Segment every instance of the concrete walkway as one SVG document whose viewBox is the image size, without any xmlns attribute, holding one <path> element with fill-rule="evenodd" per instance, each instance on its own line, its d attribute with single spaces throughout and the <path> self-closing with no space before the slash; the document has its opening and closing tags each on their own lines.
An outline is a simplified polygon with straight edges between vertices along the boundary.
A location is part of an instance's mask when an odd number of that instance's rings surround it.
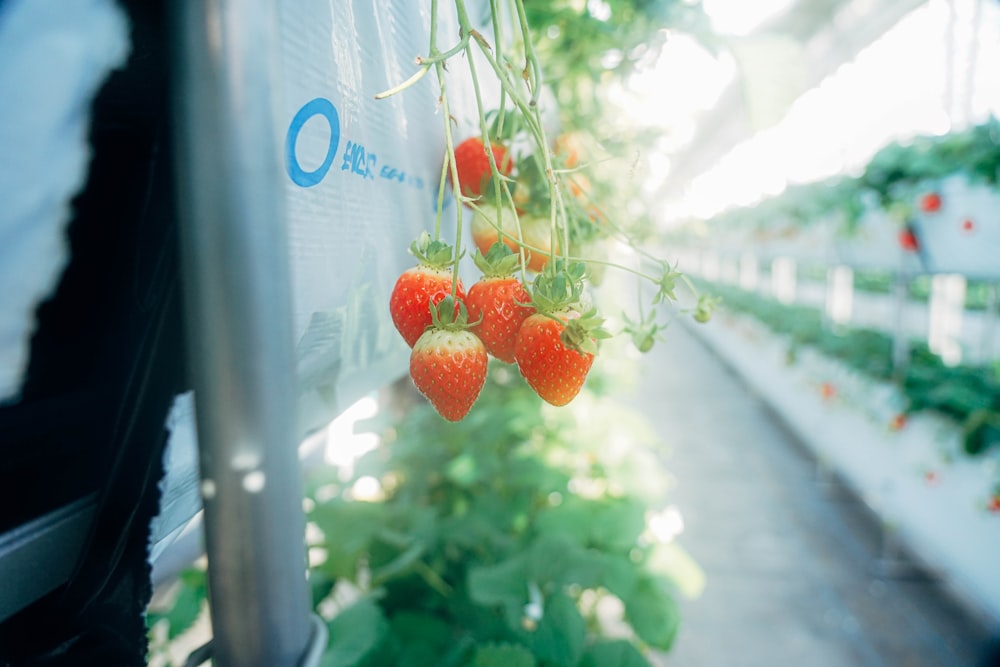
<svg viewBox="0 0 1000 667">
<path fill-rule="evenodd" d="M 669 667 L 979 667 L 985 665 L 984 652 L 989 634 L 984 624 L 946 597 L 929 577 L 913 570 L 887 577 L 881 534 L 865 507 L 835 481 L 824 476 L 766 408 L 694 335 L 679 324 L 667 331 L 667 341 L 653 350 L 645 363 L 647 370 L 631 402 L 647 415 L 667 445 L 666 466 L 677 481 L 671 497 L 684 517 L 685 531 L 678 539 L 707 573 L 707 587 L 699 599 L 682 601 L 682 625 L 676 645 L 660 664 Z"/>
</svg>

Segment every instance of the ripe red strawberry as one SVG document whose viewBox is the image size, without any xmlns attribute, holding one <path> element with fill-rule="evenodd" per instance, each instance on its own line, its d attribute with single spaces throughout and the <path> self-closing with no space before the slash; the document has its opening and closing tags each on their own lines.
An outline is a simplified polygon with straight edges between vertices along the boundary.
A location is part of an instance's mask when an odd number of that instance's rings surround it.
<svg viewBox="0 0 1000 667">
<path fill-rule="evenodd" d="M 899 232 L 898 241 L 903 250 L 907 252 L 917 252 L 919 248 L 919 243 L 913 230 L 908 227 Z"/>
<path fill-rule="evenodd" d="M 489 159 L 482 139 L 478 137 L 471 137 L 460 143 L 455 150 L 456 168 L 462 194 L 467 197 L 478 198 L 486 191 L 492 175 Z M 501 144 L 491 142 L 490 146 L 498 171 L 504 175 L 510 175 L 513 168 L 513 161 L 507 153 L 507 149 Z"/>
<path fill-rule="evenodd" d="M 975 229 L 975 222 L 971 219 L 965 219 L 961 225 L 962 231 L 966 233 L 972 233 Z"/>
<path fill-rule="evenodd" d="M 515 357 L 519 370 L 533 390 L 545 401 L 556 406 L 566 405 L 575 398 L 581 389 L 593 363 L 594 355 L 566 345 L 561 338 L 566 329 L 566 323 L 572 318 L 578 318 L 579 314 L 572 311 L 556 314 L 534 314 L 525 321 L 517 335 L 515 345 Z"/>
<path fill-rule="evenodd" d="M 922 211 L 930 213 L 936 212 L 940 210 L 942 205 L 942 198 L 937 192 L 929 192 L 922 196 L 919 204 Z"/>
<path fill-rule="evenodd" d="M 459 313 L 455 316 L 455 305 L 449 295 L 432 311 L 434 323 L 419 338 L 411 351 L 410 364 L 410 376 L 417 389 L 425 396 L 440 415 L 450 421 L 458 421 L 465 417 L 477 399 L 486 381 L 488 358 L 486 348 L 477 336 L 467 329 L 465 307 L 458 302 Z"/>
<path fill-rule="evenodd" d="M 453 273 L 449 266 L 454 263 L 452 246 L 440 241 L 432 240 L 426 232 L 411 245 L 410 252 L 419 259 L 419 264 L 403 272 L 397 280 L 390 297 L 390 314 L 394 324 L 411 349 L 422 334 L 432 323 L 431 304 L 436 305 L 452 293 Z M 460 301 L 466 296 L 460 279 L 456 287 L 456 297 Z"/>
<path fill-rule="evenodd" d="M 483 273 L 483 278 L 470 288 L 465 299 L 472 331 L 482 340 L 488 352 L 498 359 L 507 363 L 515 363 L 514 350 L 516 335 L 524 321 L 535 312 L 535 308 L 529 305 L 531 297 L 521 282 L 511 275 L 518 265 L 519 257 L 503 243 L 497 242 L 490 248 L 485 256 L 477 250 L 473 260 Z"/>
<path fill-rule="evenodd" d="M 532 389 L 545 401 L 556 406 L 566 405 L 579 393 L 593 363 L 598 339 L 609 337 L 601 327 L 602 321 L 592 308 L 581 315 L 579 302 L 585 266 L 578 261 L 563 269 L 563 261 L 556 260 L 555 267 L 536 277 L 533 293 L 533 302 L 539 312 L 527 318 L 517 333 L 514 354 L 519 370 Z"/>
</svg>

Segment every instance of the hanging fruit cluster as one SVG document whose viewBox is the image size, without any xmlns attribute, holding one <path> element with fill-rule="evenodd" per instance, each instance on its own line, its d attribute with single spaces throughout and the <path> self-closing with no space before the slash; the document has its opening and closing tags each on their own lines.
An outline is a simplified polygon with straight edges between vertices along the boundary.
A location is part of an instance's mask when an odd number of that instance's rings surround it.
<svg viewBox="0 0 1000 667">
<path fill-rule="evenodd" d="M 390 313 L 397 328 L 411 347 L 410 373 L 414 383 L 443 417 L 454 422 L 467 415 L 486 381 L 488 354 L 506 363 L 516 363 L 522 375 L 541 398 L 554 405 L 567 405 L 580 391 L 593 362 L 598 340 L 607 336 L 593 310 L 585 308 L 582 301 L 583 266 L 577 263 L 564 270 L 559 259 L 553 265 L 561 268 L 537 275 L 531 291 L 513 275 L 520 258 L 503 242 L 495 242 L 484 255 L 477 249 L 473 258 L 483 277 L 466 292 L 449 270 L 455 261 L 452 247 L 425 234 L 410 247 L 420 264 L 404 272 L 397 280 L 390 299 Z"/>
<path fill-rule="evenodd" d="M 708 321 L 717 299 L 698 295 L 692 284 L 668 263 L 655 257 L 630 237 L 592 197 L 591 183 L 585 172 L 587 155 L 579 132 L 565 132 L 550 142 L 543 125 L 539 102 L 541 71 L 525 21 L 499 17 L 500 7 L 491 2 L 492 44 L 472 26 L 462 0 L 454 0 L 461 31 L 458 43 L 445 51 L 437 49 L 437 2 L 432 2 L 430 54 L 417 58 L 418 72 L 398 86 L 375 96 L 379 99 L 402 92 L 434 68 L 440 84 L 439 102 L 444 120 L 445 148 L 438 194 L 438 212 L 434 233 L 424 232 L 409 248 L 418 263 L 400 276 L 390 297 L 390 315 L 411 349 L 410 372 L 413 382 L 443 417 L 454 422 L 467 415 L 485 383 L 489 356 L 516 366 L 526 381 L 541 398 L 556 406 L 566 405 L 579 393 L 594 362 L 600 340 L 610 336 L 588 298 L 588 289 L 599 284 L 605 268 L 618 268 L 654 285 L 653 305 L 675 300 L 678 280 L 685 280 L 697 303 L 689 312 L 698 323 Z M 461 54 L 469 69 L 478 112 L 479 134 L 455 141 L 444 67 L 449 58 Z M 666 325 L 659 322 L 655 310 L 642 308 L 641 293 L 636 320 L 623 313 L 624 329 L 641 352 L 649 351 Z M 458 264 L 463 256 L 463 217 L 472 212 L 473 260 L 483 277 L 466 292 L 459 277 Z M 484 58 L 501 86 L 500 106 L 487 112 L 481 95 L 474 51 Z M 440 238 L 445 189 L 450 185 L 458 203 L 454 246 Z M 612 238 L 633 248 L 638 266 L 627 266 L 610 262 L 604 247 Z M 519 33 L 504 41 L 499 30 L 508 25 L 519 27 Z"/>
</svg>

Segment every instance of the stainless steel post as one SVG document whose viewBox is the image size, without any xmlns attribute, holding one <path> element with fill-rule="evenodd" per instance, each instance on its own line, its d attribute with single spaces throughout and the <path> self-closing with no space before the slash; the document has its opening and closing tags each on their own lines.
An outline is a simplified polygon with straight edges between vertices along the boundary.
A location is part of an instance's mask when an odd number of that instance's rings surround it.
<svg viewBox="0 0 1000 667">
<path fill-rule="evenodd" d="M 191 362 L 194 374 L 215 660 L 220 667 L 297 666 L 306 654 L 312 628 L 308 599 L 300 477 L 295 428 L 296 388 L 294 373 L 291 297 L 277 128 L 274 122 L 275 88 L 278 50 L 276 10 L 273 0 L 182 0 L 174 20 L 177 170 Z"/>
</svg>

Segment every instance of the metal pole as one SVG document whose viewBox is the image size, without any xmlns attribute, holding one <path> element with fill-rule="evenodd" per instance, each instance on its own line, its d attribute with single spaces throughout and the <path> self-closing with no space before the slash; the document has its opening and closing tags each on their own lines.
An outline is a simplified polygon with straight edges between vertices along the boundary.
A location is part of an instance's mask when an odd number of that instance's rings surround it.
<svg viewBox="0 0 1000 667">
<path fill-rule="evenodd" d="M 308 600 L 301 484 L 295 429 L 296 389 L 294 370 L 291 296 L 277 131 L 273 114 L 278 49 L 274 0 L 182 0 L 175 18 L 175 126 L 178 151 L 177 168 L 190 355 L 195 389 L 215 665 L 284 667 L 301 664 L 313 633 Z"/>
<path fill-rule="evenodd" d="M 892 365 L 893 377 L 898 381 L 902 381 L 906 374 L 909 363 L 910 351 L 910 343 L 907 328 L 907 308 L 909 300 L 909 286 L 911 279 L 904 265 L 896 272 L 893 295 L 895 310 L 895 317 L 893 327 L 892 352 Z"/>
</svg>

